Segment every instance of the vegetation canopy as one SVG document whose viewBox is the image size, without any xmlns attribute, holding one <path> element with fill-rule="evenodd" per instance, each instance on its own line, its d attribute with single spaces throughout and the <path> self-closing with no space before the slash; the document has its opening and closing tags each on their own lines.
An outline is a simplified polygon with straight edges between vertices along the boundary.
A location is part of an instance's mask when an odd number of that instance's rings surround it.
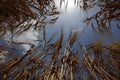
<svg viewBox="0 0 120 80">
<path fill-rule="evenodd" d="M 40 45 L 38 47 L 34 47 L 36 46 L 28 43 L 26 44 L 33 45 L 31 47 L 25 54 L 21 56 L 17 56 L 11 53 L 6 49 L 9 47 L 5 47 L 0 45 L 0 80 L 119 80 L 120 78 L 120 41 L 114 41 L 110 43 L 106 44 L 101 40 L 91 43 L 87 45 L 83 45 L 80 41 L 78 41 L 79 37 L 79 33 L 71 31 L 68 38 L 66 38 L 64 34 L 65 32 L 63 28 L 60 30 L 59 35 L 57 39 L 53 40 L 56 36 L 56 33 L 52 35 L 49 39 L 46 39 L 46 35 L 47 31 L 45 28 L 48 23 L 53 24 L 56 22 L 59 17 L 60 12 L 58 11 L 54 0 L 0 0 L 0 37 L 2 37 L 6 35 L 9 30 L 12 34 L 12 38 L 15 34 L 20 34 L 32 28 L 35 30 L 41 31 L 43 32 L 42 37 L 43 35 L 42 40 L 39 40 Z M 92 16 L 87 18 L 84 22 L 95 31 L 99 33 L 107 33 L 112 32 L 112 28 L 117 27 L 118 31 L 120 28 L 120 23 L 119 25 L 120 15 L 120 0 L 115 0 L 117 1 L 111 0 L 74 0 L 75 5 L 76 4 L 85 11 L 88 11 L 95 6 L 99 6 L 100 10 L 99 12 Z M 66 1 L 64 0 L 60 0 L 60 6 Z M 12 43 L 16 44 L 17 45 L 26 43 L 19 43 L 13 41 Z M 75 44 L 77 44 L 79 48 L 75 49 L 74 48 Z M 82 6 L 78 4 L 82 1 L 83 2 L 83 6 Z M 50 19 L 48 19 L 48 15 L 49 16 L 53 17 Z M 114 25 L 110 25 L 115 21 L 116 22 Z M 8 58 L 4 61 L 3 62 L 4 57 Z M 10 48 L 14 51 L 15 49 Z M 66 5 L 67 7 L 67 3 L 65 3 Z M 94 24 L 96 23 L 97 25 Z"/>
</svg>

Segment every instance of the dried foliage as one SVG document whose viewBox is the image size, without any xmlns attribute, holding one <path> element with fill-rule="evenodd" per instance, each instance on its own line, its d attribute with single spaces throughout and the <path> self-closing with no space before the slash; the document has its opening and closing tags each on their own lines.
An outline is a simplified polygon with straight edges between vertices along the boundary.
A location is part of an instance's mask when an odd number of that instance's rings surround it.
<svg viewBox="0 0 120 80">
<path fill-rule="evenodd" d="M 81 48 L 77 49 L 77 52 L 74 52 L 74 50 L 72 48 L 77 39 L 77 34 L 75 33 L 70 33 L 69 38 L 68 37 L 69 42 L 63 44 L 63 40 L 64 36 L 63 30 L 61 30 L 61 34 L 59 38 L 54 42 L 50 43 L 51 39 L 47 41 L 44 37 L 42 38 L 45 39 L 42 43 L 44 43 L 44 44 L 43 46 L 39 46 L 39 50 L 34 55 L 34 50 L 32 47 L 31 49 L 27 51 L 25 55 L 21 57 L 14 57 L 10 59 L 4 63 L 0 65 L 0 79 L 4 80 L 8 79 L 7 80 L 11 79 L 14 80 L 38 80 L 86 80 L 84 79 L 91 80 L 104 80 L 102 79 L 111 80 L 119 80 L 120 66 L 120 41 L 116 41 L 111 43 L 107 45 L 103 45 L 102 42 L 102 41 L 95 42 L 87 46 L 79 45 L 80 47 Z M 49 42 L 49 44 L 45 44 L 45 43 L 45 42 Z M 46 31 L 44 31 L 45 33 L 46 35 Z"/>
<path fill-rule="evenodd" d="M 16 30 L 18 34 L 19 31 L 22 32 L 26 31 L 32 27 L 35 29 L 37 28 L 44 27 L 45 23 L 49 22 L 47 21 L 46 20 L 47 16 L 53 16 L 59 14 L 58 10 L 57 12 L 56 9 L 56 8 L 53 0 L 1 0 L 0 3 L 0 33 L 1 33 L 0 35 L 3 36 L 9 29 L 12 33 L 14 29 L 15 30 Z M 58 17 L 49 21 L 50 22 L 54 23 L 57 19 Z"/>
<path fill-rule="evenodd" d="M 106 45 L 101 44 L 103 43 L 102 41 L 98 41 L 90 44 L 88 46 L 80 45 L 79 49 L 76 49 L 76 53 L 73 49 L 74 44 L 77 43 L 77 39 L 79 38 L 77 33 L 71 31 L 67 40 L 68 41 L 64 41 L 64 37 L 65 38 L 63 29 L 61 29 L 60 35 L 58 39 L 57 40 L 53 42 L 53 38 L 57 35 L 53 34 L 48 41 L 47 39 L 46 41 L 46 30 L 42 28 L 43 32 L 43 39 L 39 42 L 42 44 L 38 48 L 34 48 L 34 44 L 31 49 L 26 52 L 26 54 L 21 57 L 19 56 L 15 56 L 8 52 L 7 51 L 5 47 L 1 46 L 0 47 L 0 55 L 9 57 L 8 58 L 4 63 L 0 63 L 0 80 L 119 80 L 120 78 L 120 41 L 118 41 L 112 42 Z M 18 33 L 20 34 L 25 31 L 27 31 L 33 25 L 35 30 L 38 27 L 45 27 L 46 23 L 46 16 L 52 16 L 60 13 L 54 10 L 56 9 L 56 8 L 53 1 L 51 0 L 1 0 L 0 3 L 0 30 L 1 36 L 5 34 L 7 30 L 12 30 L 17 28 L 17 32 L 14 34 Z M 97 2 L 94 0 L 88 0 L 90 1 L 83 0 L 84 4 L 82 9 L 87 10 L 91 8 L 95 5 L 97 4 L 101 7 L 101 11 L 96 14 L 90 18 L 86 19 L 86 23 L 87 21 L 89 23 L 92 19 L 96 20 L 98 25 L 97 30 L 96 29 L 96 27 L 94 27 L 93 23 L 91 23 L 94 30 L 98 31 L 105 31 L 111 27 L 106 27 L 105 25 L 107 21 L 115 20 L 119 20 L 119 0 L 113 3 L 113 2 L 106 0 L 100 0 Z M 53 19 L 48 22 L 53 23 L 59 18 L 57 17 Z M 36 22 L 35 24 L 31 23 L 31 20 L 35 20 Z M 60 0 L 60 5 L 65 0 Z M 4 59 L 0 58 L 0 62 Z M 75 3 L 77 3 L 77 0 L 75 0 Z M 102 19 L 98 19 L 102 17 Z M 27 22 L 26 26 L 25 22 Z M 26 43 L 22 43 L 20 44 L 24 44 Z M 19 25 L 20 29 L 18 27 Z"/>
<path fill-rule="evenodd" d="M 94 7 L 94 6 L 98 6 L 100 9 L 100 11 L 99 11 L 94 15 L 86 19 L 85 22 L 87 22 L 87 24 L 91 24 L 91 26 L 93 29 L 94 30 L 98 32 L 110 32 L 111 31 L 111 27 L 116 27 L 111 25 L 112 23 L 112 21 L 119 21 L 114 25 L 117 25 L 118 29 L 120 25 L 119 26 L 120 14 L 120 4 L 119 6 L 120 2 L 119 0 L 114 1 L 116 0 L 111 0 L 113 1 L 109 0 L 102 0 L 96 1 L 98 0 L 91 0 L 89 1 L 84 1 L 85 5 L 84 3 L 84 9 L 87 10 L 88 10 Z M 97 25 L 98 26 L 95 25 L 96 23 Z"/>
</svg>

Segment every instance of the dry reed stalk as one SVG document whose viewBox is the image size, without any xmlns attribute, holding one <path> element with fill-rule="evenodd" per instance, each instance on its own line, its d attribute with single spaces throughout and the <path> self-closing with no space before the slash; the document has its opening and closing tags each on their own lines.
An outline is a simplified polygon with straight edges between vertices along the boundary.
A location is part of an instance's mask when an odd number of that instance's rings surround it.
<svg viewBox="0 0 120 80">
<path fill-rule="evenodd" d="M 99 74 L 100 75 L 101 75 L 103 79 L 109 79 L 108 75 L 107 77 L 100 69 L 99 70 L 97 66 L 94 66 L 94 67 L 97 71 Z"/>
<path fill-rule="evenodd" d="M 49 69 L 52 69 L 48 72 L 47 72 L 46 76 L 46 80 L 49 80 L 51 76 L 53 66 L 54 66 L 52 61 L 52 64 L 51 64 Z"/>
<path fill-rule="evenodd" d="M 120 68 L 120 64 L 115 60 L 116 59 L 110 58 L 110 62 L 112 62 L 115 66 L 116 68 Z"/>
<path fill-rule="evenodd" d="M 4 74 L 2 80 L 7 80 L 8 76 L 7 74 Z"/>
<path fill-rule="evenodd" d="M 55 78 L 55 74 L 54 72 L 51 76 L 51 80 L 57 80 Z"/>
<path fill-rule="evenodd" d="M 73 71 L 72 66 L 70 66 L 70 72 L 71 80 L 74 80 Z M 72 65 L 72 62 L 71 63 Z"/>
<path fill-rule="evenodd" d="M 92 75 L 93 75 L 96 80 L 98 80 L 98 79 L 95 72 L 90 63 L 92 63 L 89 57 L 88 59 L 88 55 L 86 58 L 84 55 L 84 62 L 91 74 Z M 90 61 L 90 62 L 89 63 L 89 61 Z"/>
<path fill-rule="evenodd" d="M 103 74 L 109 77 L 113 80 L 117 80 L 115 78 L 106 71 L 101 67 L 98 66 L 98 67 L 101 71 L 102 73 L 103 71 Z"/>
<path fill-rule="evenodd" d="M 63 76 L 64 72 L 63 74 L 63 69 L 64 65 L 62 64 L 60 71 L 60 80 L 62 80 Z"/>
<path fill-rule="evenodd" d="M 13 80 L 17 80 L 21 78 L 21 76 L 24 71 L 22 71 L 16 75 L 13 79 Z"/>
</svg>

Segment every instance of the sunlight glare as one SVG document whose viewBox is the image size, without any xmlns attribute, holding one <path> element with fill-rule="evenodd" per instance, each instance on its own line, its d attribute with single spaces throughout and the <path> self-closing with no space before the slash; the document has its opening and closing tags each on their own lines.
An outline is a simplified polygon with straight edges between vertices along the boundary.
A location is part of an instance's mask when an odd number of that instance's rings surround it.
<svg viewBox="0 0 120 80">
<path fill-rule="evenodd" d="M 71 8 L 74 6 L 74 0 L 68 0 L 68 5 L 68 6 L 66 7 Z M 67 1 L 67 0 L 66 0 L 66 1 Z"/>
<path fill-rule="evenodd" d="M 74 4 L 74 0 L 66 0 L 65 4 L 66 2 L 66 9 L 69 11 L 73 10 L 73 8 L 74 10 L 76 5 Z"/>
<path fill-rule="evenodd" d="M 76 0 L 76 3 L 75 0 L 65 0 L 62 2 L 61 9 L 63 10 L 72 11 L 79 7 L 80 5 L 82 8 L 83 4 L 83 0 Z"/>
</svg>

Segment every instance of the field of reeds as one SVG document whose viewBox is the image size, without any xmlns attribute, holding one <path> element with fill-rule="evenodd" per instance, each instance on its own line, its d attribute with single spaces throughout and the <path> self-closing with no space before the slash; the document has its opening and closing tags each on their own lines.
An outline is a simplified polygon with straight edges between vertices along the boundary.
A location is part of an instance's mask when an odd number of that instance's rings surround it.
<svg viewBox="0 0 120 80">
<path fill-rule="evenodd" d="M 49 43 L 50 40 L 45 42 L 47 42 L 47 44 L 38 48 L 40 49 L 34 55 L 34 50 L 31 49 L 27 51 L 27 53 L 21 57 L 17 56 L 10 55 L 10 53 L 6 53 L 8 52 L 3 49 L 5 48 L 1 48 L 1 53 L 5 56 L 10 57 L 12 57 L 5 62 L 6 63 L 0 64 L 0 79 L 5 80 L 119 80 L 120 76 L 120 41 L 111 42 L 110 44 L 104 45 L 103 46 L 102 41 L 95 42 L 88 45 L 89 46 L 84 46 L 79 43 L 79 49 L 75 51 L 72 48 L 77 38 L 76 34 L 71 34 L 68 40 L 68 43 L 63 43 L 63 35 L 61 32 L 61 35 L 58 40 L 57 40 L 53 43 Z"/>
<path fill-rule="evenodd" d="M 119 80 L 120 78 L 120 40 L 111 42 L 107 44 L 104 44 L 104 41 L 100 40 L 92 43 L 88 43 L 88 45 L 84 45 L 80 42 L 78 41 L 79 37 L 79 36 L 78 32 L 72 32 L 72 30 L 69 34 L 69 36 L 67 39 L 64 35 L 64 29 L 62 28 L 59 33 L 60 34 L 58 39 L 54 40 L 52 39 L 54 39 L 56 35 L 54 33 L 47 41 L 46 38 L 46 32 L 43 27 L 45 27 L 47 22 L 52 23 L 53 25 L 58 18 L 56 15 L 60 14 L 59 13 L 56 9 L 55 5 L 50 4 L 55 2 L 52 0 L 42 0 L 44 1 L 38 0 L 1 0 L 0 3 L 0 34 L 1 38 L 3 36 L 9 31 L 14 35 L 14 34 L 18 34 L 18 35 L 26 31 L 30 28 L 32 27 L 36 30 L 42 30 L 43 32 L 43 39 L 39 41 L 42 45 L 38 46 L 37 48 L 32 45 L 32 47 L 22 56 L 17 56 L 7 51 L 7 47 L 1 46 L 0 45 L 0 80 Z M 118 3 L 120 2 L 119 0 L 116 2 L 112 3 L 108 1 L 107 1 L 103 3 L 92 0 L 91 4 L 86 4 L 89 3 L 84 0 L 84 7 L 83 5 L 84 10 L 86 10 L 90 8 L 94 5 L 99 3 L 101 7 L 102 10 L 93 16 L 89 18 L 88 17 L 85 21 L 88 25 L 91 24 L 91 26 L 94 31 L 104 33 L 104 32 L 108 33 L 111 32 L 111 20 L 115 20 L 119 21 L 120 17 L 119 15 L 119 11 L 120 7 Z M 46 16 L 53 16 L 54 14 L 56 17 L 48 21 L 46 21 Z M 97 27 L 93 24 L 92 20 L 95 20 L 98 26 Z M 73 49 L 76 43 L 79 47 L 77 49 Z M 25 43 L 21 43 L 11 42 L 18 45 L 19 44 L 27 44 Z M 31 20 L 36 20 L 35 24 L 31 23 Z M 118 29 L 120 29 L 119 22 L 115 25 L 117 25 Z M 61 3 L 65 0 L 60 0 L 60 5 L 62 4 Z M 34 9 L 38 11 L 39 12 L 33 11 L 31 10 Z M 26 25 L 23 23 L 27 22 L 27 24 Z M 109 23 L 108 27 L 106 24 Z M 21 7 L 16 7 L 16 6 L 20 6 Z M 103 0 L 98 0 L 101 1 Z"/>
</svg>

